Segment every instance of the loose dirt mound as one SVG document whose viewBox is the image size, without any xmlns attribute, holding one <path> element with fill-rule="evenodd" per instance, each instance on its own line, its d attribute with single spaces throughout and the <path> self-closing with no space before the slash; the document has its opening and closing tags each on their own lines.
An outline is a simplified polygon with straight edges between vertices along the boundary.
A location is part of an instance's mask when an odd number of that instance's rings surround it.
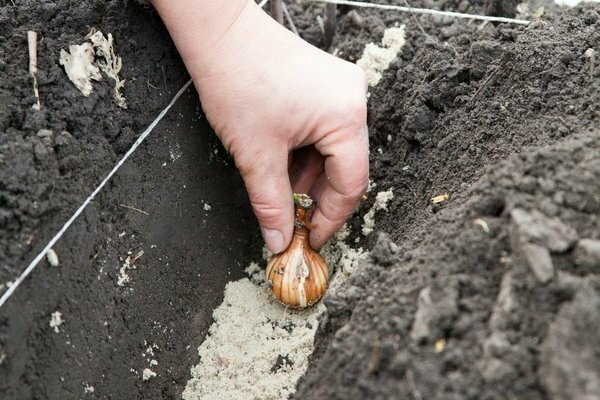
<svg viewBox="0 0 600 400">
<path fill-rule="evenodd" d="M 596 333 L 600 325 L 600 132 L 594 129 L 600 112 L 600 82 L 598 70 L 592 71 L 585 51 L 600 44 L 598 7 L 581 7 L 524 28 L 421 20 L 428 37 L 409 22 L 410 44 L 372 92 L 370 122 L 373 148 L 372 175 L 381 188 L 394 187 L 393 213 L 380 229 L 390 234 L 380 237 L 367 266 L 352 279 L 346 290 L 324 298 L 328 314 L 319 329 L 313 363 L 300 385 L 296 398 L 413 398 L 417 399 L 592 398 L 600 397 L 600 357 L 591 350 L 599 345 Z M 431 205 L 429 198 L 447 192 L 451 198 L 441 205 Z"/>
<path fill-rule="evenodd" d="M 465 194 L 466 204 L 448 207 L 423 226 L 425 232 L 419 240 L 396 246 L 385 236 L 381 236 L 368 266 L 352 279 L 346 291 L 325 299 L 328 318 L 320 328 L 321 354 L 301 385 L 297 398 L 416 398 L 438 399 L 467 398 L 514 398 L 541 399 L 547 394 L 560 399 L 598 397 L 600 358 L 593 350 L 599 345 L 596 333 L 600 325 L 600 242 L 599 237 L 600 193 L 597 188 L 600 177 L 600 134 L 596 132 L 576 136 L 560 144 L 513 157 L 484 178 Z"/>
</svg>

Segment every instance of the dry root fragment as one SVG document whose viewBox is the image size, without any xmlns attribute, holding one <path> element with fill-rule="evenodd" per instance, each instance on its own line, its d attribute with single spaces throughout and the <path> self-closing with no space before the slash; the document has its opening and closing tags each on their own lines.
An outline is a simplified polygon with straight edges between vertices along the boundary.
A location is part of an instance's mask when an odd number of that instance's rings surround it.
<svg viewBox="0 0 600 400">
<path fill-rule="evenodd" d="M 31 78 L 32 76 L 33 84 L 34 95 L 36 99 L 36 104 L 33 105 L 33 109 L 40 110 L 41 106 L 38 86 L 36 74 L 37 74 L 37 33 L 34 31 L 28 31 L 27 34 L 28 41 L 29 61 L 29 71 Z"/>
<path fill-rule="evenodd" d="M 118 106 L 122 108 L 127 108 L 126 100 L 120 92 L 125 83 L 118 75 L 122 67 L 122 59 L 115 54 L 113 47 L 113 37 L 109 33 L 107 38 L 99 31 L 92 30 L 86 37 L 91 43 L 86 42 L 80 45 L 73 45 L 69 47 L 69 52 L 61 50 L 59 62 L 64 66 L 68 77 L 82 93 L 86 97 L 90 95 L 93 89 L 92 80 L 98 81 L 102 79 L 101 71 L 114 81 L 114 85 L 113 96 Z"/>
<path fill-rule="evenodd" d="M 122 59 L 115 54 L 113 46 L 113 36 L 109 33 L 107 38 L 99 31 L 92 30 L 87 37 L 92 43 L 95 50 L 95 54 L 97 58 L 97 63 L 101 70 L 109 77 L 114 80 L 115 84 L 113 96 L 118 105 L 123 108 L 127 108 L 126 100 L 120 92 L 125 83 L 125 80 L 121 80 L 118 75 L 122 67 Z"/>
<path fill-rule="evenodd" d="M 91 80 L 99 81 L 102 78 L 98 67 L 93 64 L 94 60 L 94 51 L 91 43 L 84 43 L 80 45 L 73 45 L 69 46 L 69 53 L 61 49 L 59 63 L 64 66 L 66 72 L 69 79 L 80 91 L 86 97 L 90 95 L 93 88 Z"/>
<path fill-rule="evenodd" d="M 444 194 L 432 197 L 431 200 L 432 204 L 437 204 L 448 200 L 450 196 L 448 196 L 450 195 L 446 193 Z"/>
</svg>

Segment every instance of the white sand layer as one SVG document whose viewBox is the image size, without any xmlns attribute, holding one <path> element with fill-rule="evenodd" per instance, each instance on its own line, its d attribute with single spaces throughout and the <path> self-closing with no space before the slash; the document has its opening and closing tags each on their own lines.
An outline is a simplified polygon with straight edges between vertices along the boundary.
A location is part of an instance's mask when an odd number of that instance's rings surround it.
<svg viewBox="0 0 600 400">
<path fill-rule="evenodd" d="M 288 310 L 275 301 L 270 289 L 265 282 L 264 269 L 254 262 L 245 270 L 251 277 L 228 283 L 223 302 L 213 313 L 214 322 L 210 328 L 208 336 L 198 350 L 201 362 L 191 370 L 192 379 L 188 383 L 183 395 L 183 400 L 207 400 L 211 399 L 234 400 L 283 400 L 294 392 L 296 383 L 306 370 L 309 357 L 313 350 L 314 337 L 318 323 L 318 317 L 326 310 L 322 303 L 303 311 Z M 328 290 L 333 291 L 357 268 L 365 253 L 362 248 L 354 249 L 344 242 L 348 237 L 349 231 L 344 226 L 320 252 L 330 267 L 336 271 Z M 264 259 L 270 255 L 265 250 Z"/>
<path fill-rule="evenodd" d="M 293 392 L 296 382 L 305 371 L 307 366 L 308 356 L 312 353 L 314 336 L 317 325 L 317 316 L 323 312 L 323 305 L 301 312 L 289 312 L 274 300 L 268 288 L 259 286 L 246 278 L 227 284 L 223 302 L 213 313 L 214 322 L 209 331 L 209 336 L 199 348 L 200 363 L 191 370 L 192 378 L 188 383 L 183 395 L 184 400 L 219 399 L 253 400 L 258 399 L 284 399 Z"/>
</svg>

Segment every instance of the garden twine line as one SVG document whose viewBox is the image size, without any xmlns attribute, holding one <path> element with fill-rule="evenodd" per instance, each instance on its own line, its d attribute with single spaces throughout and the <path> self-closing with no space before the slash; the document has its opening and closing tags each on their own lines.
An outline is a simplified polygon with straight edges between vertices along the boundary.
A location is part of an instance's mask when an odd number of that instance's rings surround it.
<svg viewBox="0 0 600 400">
<path fill-rule="evenodd" d="M 162 119 L 179 98 L 192 83 L 191 78 L 176 94 L 169 104 L 161 112 L 142 134 L 138 138 L 131 147 L 107 175 L 104 179 L 88 197 L 70 218 L 41 251 L 31 262 L 23 272 L 2 295 L 0 298 L 0 309 L 4 305 L 20 285 L 35 268 L 48 252 L 57 242 L 62 237 L 66 231 L 84 210 L 106 184 L 155 127 Z M 258 5 L 262 8 L 269 0 L 264 0 Z"/>
<path fill-rule="evenodd" d="M 3 294 L 0 298 L 0 309 L 4 305 L 20 285 L 35 268 L 48 252 L 58 241 L 72 224 L 82 213 L 89 204 L 124 163 L 139 146 L 162 119 L 179 98 L 191 84 L 191 78 L 177 93 L 167 106 L 138 138 L 131 147 L 95 189 L 86 199 L 70 218 L 41 251 L 21 274 Z M 488 21 L 512 23 L 527 25 L 530 21 L 500 17 L 485 16 L 427 9 L 369 3 L 359 1 L 343 0 L 315 0 L 313 1 L 367 8 L 375 8 L 408 12 L 464 18 Z M 259 5 L 262 9 L 268 0 L 263 0 Z"/>
<path fill-rule="evenodd" d="M 48 252 L 56 243 L 106 184 L 144 140 L 162 119 L 179 98 L 191 84 L 191 78 L 177 93 L 167 106 L 160 113 L 156 118 L 137 139 L 131 147 L 107 175 L 104 179 L 79 207 L 71 217 L 55 235 L 35 258 L 31 262 L 28 266 L 21 274 L 3 294 L 0 298 L 0 309 L 20 285 L 35 268 Z"/>
<path fill-rule="evenodd" d="M 404 12 L 408 12 L 420 14 L 425 14 L 445 16 L 468 19 L 482 20 L 485 21 L 511 23 L 524 25 L 528 25 L 531 21 L 519 19 L 471 14 L 447 11 L 442 11 L 430 9 L 391 5 L 378 4 L 352 0 L 312 0 L 317 2 L 337 4 L 340 5 L 347 5 L 362 8 L 374 8 L 388 10 L 394 10 Z"/>
</svg>

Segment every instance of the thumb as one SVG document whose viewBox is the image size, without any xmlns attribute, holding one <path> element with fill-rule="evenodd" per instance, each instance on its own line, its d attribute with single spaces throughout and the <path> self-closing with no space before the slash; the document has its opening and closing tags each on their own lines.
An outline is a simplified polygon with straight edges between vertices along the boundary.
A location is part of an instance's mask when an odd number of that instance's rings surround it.
<svg viewBox="0 0 600 400">
<path fill-rule="evenodd" d="M 256 154 L 245 162 L 236 163 L 244 180 L 251 204 L 260 225 L 263 237 L 269 250 L 274 253 L 279 253 L 286 249 L 292 238 L 294 216 L 292 192 L 287 169 L 287 151 L 274 151 L 274 149 L 266 149 L 269 151 Z"/>
</svg>

